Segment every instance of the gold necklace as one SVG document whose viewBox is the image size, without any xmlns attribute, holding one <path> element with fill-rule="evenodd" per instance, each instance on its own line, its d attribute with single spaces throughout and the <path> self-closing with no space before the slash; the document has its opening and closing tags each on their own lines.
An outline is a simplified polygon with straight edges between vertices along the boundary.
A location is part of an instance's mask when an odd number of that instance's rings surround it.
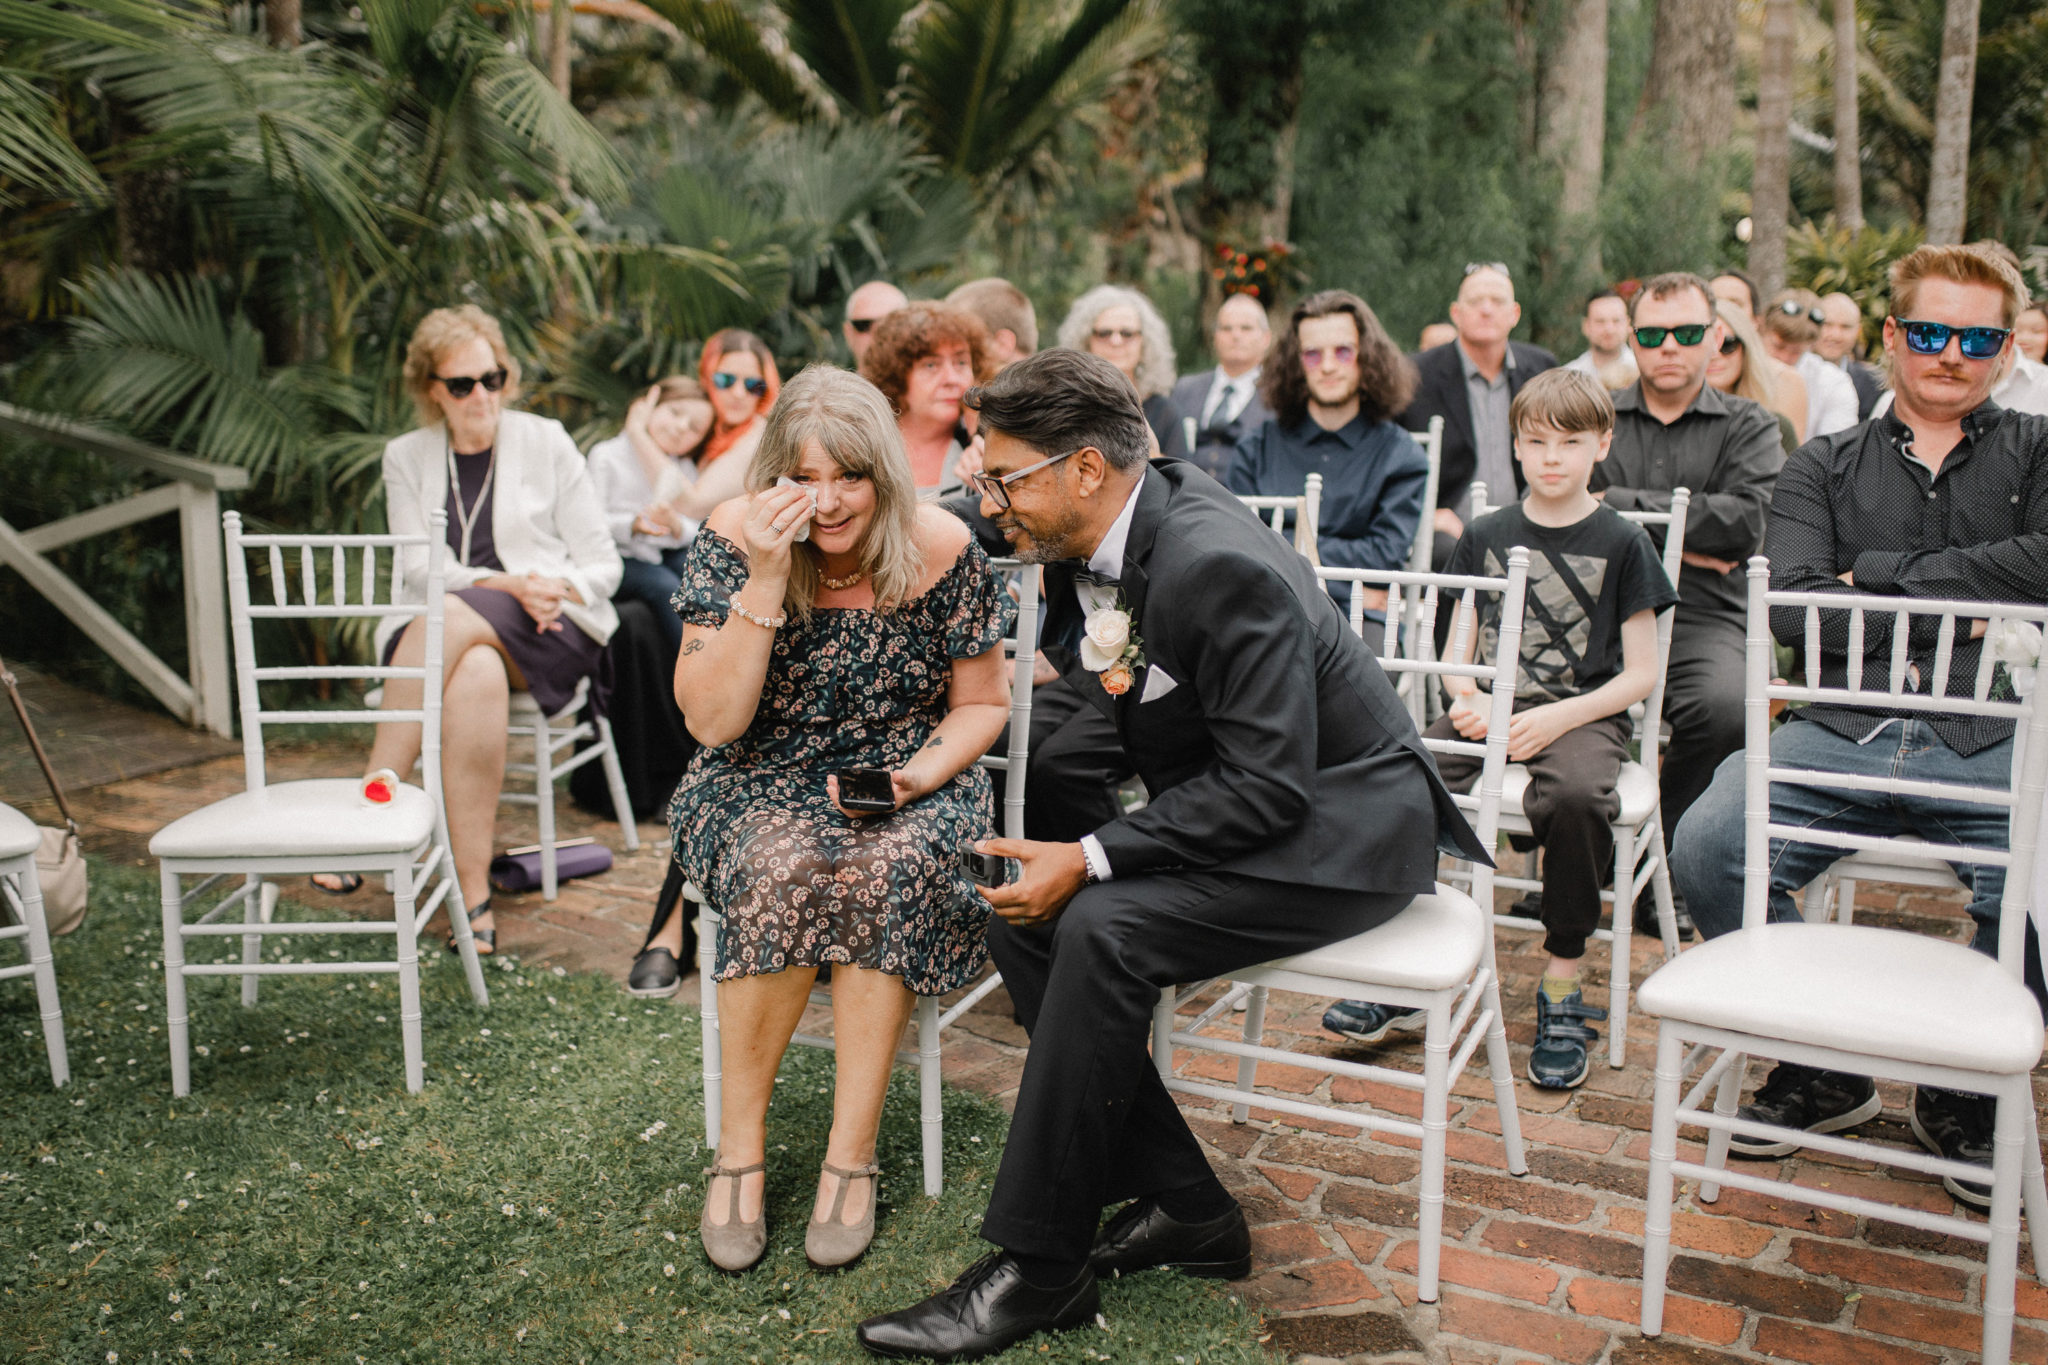
<svg viewBox="0 0 2048 1365">
<path fill-rule="evenodd" d="M 843 578 L 837 579 L 821 574 L 821 583 L 827 589 L 836 591 L 848 589 L 862 580 L 867 574 L 867 569 L 863 567 L 858 569 L 852 574 Z"/>
</svg>

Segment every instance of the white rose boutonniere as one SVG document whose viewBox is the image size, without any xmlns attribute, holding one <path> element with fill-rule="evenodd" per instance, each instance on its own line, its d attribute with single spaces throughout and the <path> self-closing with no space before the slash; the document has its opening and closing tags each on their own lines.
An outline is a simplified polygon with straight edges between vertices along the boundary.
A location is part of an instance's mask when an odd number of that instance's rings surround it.
<svg viewBox="0 0 2048 1365">
<path fill-rule="evenodd" d="M 2043 641 L 2040 628 L 2028 620 L 2007 620 L 1999 622 L 1987 641 L 1994 658 L 2006 666 L 2014 694 L 2020 698 L 2027 698 L 2033 689 Z"/>
<path fill-rule="evenodd" d="M 1124 694 L 1133 684 L 1136 670 L 1144 665 L 1141 644 L 1133 633 L 1131 617 L 1119 599 L 1117 604 L 1099 609 L 1085 617 L 1083 637 L 1080 644 L 1080 657 L 1083 667 L 1099 674 L 1105 691 L 1114 696 Z"/>
</svg>

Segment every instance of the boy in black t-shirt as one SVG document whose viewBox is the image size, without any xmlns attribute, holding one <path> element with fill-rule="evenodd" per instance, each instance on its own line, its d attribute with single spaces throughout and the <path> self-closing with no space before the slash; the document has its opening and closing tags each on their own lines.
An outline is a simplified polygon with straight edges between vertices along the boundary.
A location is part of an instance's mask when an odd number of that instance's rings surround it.
<svg viewBox="0 0 2048 1365">
<path fill-rule="evenodd" d="M 1541 911 L 1550 961 L 1538 991 L 1536 1039 L 1527 1072 L 1538 1086 L 1570 1089 L 1584 1082 L 1594 1031 L 1581 1021 L 1606 1019 L 1606 1010 L 1584 1004 L 1577 981 L 1586 943 L 1599 921 L 1601 889 L 1612 876 L 1612 824 L 1620 812 L 1615 786 L 1631 740 L 1627 708 L 1648 696 L 1656 676 L 1656 614 L 1678 600 L 1649 535 L 1587 491 L 1592 469 L 1608 453 L 1615 413 L 1606 390 L 1591 376 L 1559 368 L 1532 379 L 1515 397 L 1509 417 L 1528 490 L 1524 501 L 1478 519 L 1467 528 L 1447 567 L 1450 574 L 1505 576 L 1509 549 L 1524 545 L 1531 553 L 1518 686 L 1509 735 L 1509 757 L 1530 773 L 1523 809 L 1544 852 Z M 1325 1016 L 1325 1027 L 1360 1041 L 1376 1041 L 1392 1028 L 1420 1028 L 1425 1016 L 1365 1002 L 1339 1002 Z M 1451 707 L 1427 732 L 1429 738 L 1485 739 L 1491 706 L 1471 679 L 1450 678 Z M 1452 790 L 1467 790 L 1477 780 L 1482 762 L 1477 756 L 1439 754 L 1439 769 Z M 1464 636 L 1490 662 L 1498 635 L 1499 600 L 1482 599 L 1478 627 Z"/>
</svg>

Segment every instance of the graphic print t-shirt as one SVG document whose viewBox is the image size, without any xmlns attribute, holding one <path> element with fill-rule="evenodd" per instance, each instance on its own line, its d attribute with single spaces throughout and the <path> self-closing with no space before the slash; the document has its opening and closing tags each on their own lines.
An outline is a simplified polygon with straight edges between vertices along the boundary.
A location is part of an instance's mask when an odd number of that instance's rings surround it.
<svg viewBox="0 0 2048 1365">
<path fill-rule="evenodd" d="M 1517 702 L 1541 705 L 1595 691 L 1622 669 L 1621 624 L 1641 610 L 1660 611 L 1678 600 L 1647 531 L 1604 505 L 1574 525 L 1550 528 L 1532 523 L 1519 504 L 1492 512 L 1468 526 L 1447 567 L 1451 574 L 1505 577 L 1511 548 L 1527 546 L 1530 556 Z M 1488 594 L 1479 598 L 1481 662 L 1492 663 L 1499 631 L 1500 597 Z M 1449 614 L 1451 604 L 1442 604 L 1439 615 Z"/>
</svg>

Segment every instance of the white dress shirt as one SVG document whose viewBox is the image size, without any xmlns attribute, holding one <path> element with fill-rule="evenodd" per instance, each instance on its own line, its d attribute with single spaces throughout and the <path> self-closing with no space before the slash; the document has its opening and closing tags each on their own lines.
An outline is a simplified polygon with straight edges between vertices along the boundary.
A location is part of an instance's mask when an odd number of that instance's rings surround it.
<svg viewBox="0 0 2048 1365">
<path fill-rule="evenodd" d="M 2048 416 L 2048 365 L 2017 355 L 2013 370 L 1993 392 L 1992 397 L 2002 407 L 2013 411 Z"/>
<path fill-rule="evenodd" d="M 1111 578 L 1121 578 L 1128 538 L 1144 476 L 1142 472 L 1122 509 L 1087 562 L 1089 571 Z M 1119 590 L 1099 584 L 1076 582 L 1074 587 L 1085 617 L 1115 604 Z M 1087 834 L 1080 840 L 1086 861 L 1094 880 L 1104 882 L 1112 880 L 1111 868 L 1105 852 L 1094 834 Z"/>
<path fill-rule="evenodd" d="M 1205 429 L 1234 420 L 1241 413 L 1252 397 L 1263 367 L 1258 365 L 1235 377 L 1227 376 L 1219 365 L 1200 415 L 1200 428 Z"/>
<path fill-rule="evenodd" d="M 1808 388 L 1809 408 L 1806 439 L 1848 429 L 1858 424 L 1859 404 L 1854 385 L 1846 373 L 1811 350 L 1806 350 L 1794 368 Z"/>
</svg>

